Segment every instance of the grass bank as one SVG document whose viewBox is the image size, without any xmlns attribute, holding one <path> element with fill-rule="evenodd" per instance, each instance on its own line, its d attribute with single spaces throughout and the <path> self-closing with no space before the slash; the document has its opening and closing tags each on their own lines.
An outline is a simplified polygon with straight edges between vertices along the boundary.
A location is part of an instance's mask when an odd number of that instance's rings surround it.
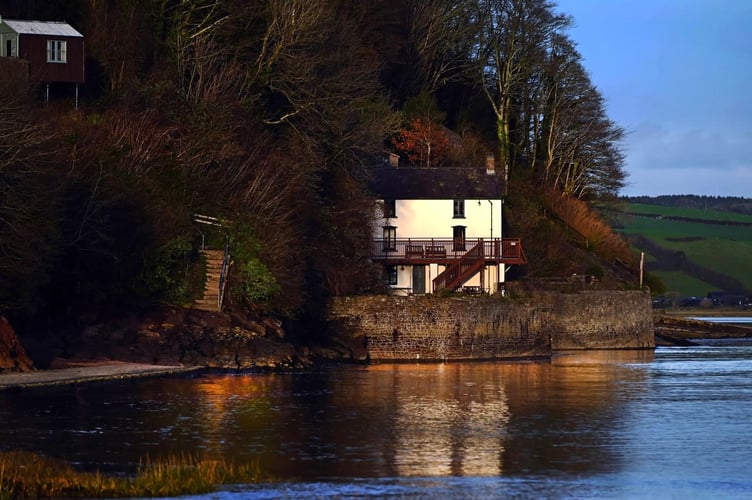
<svg viewBox="0 0 752 500">
<path fill-rule="evenodd" d="M 727 212 L 638 204 L 626 204 L 618 222 L 619 231 L 635 246 L 635 250 L 647 252 L 646 270 L 663 280 L 668 294 L 703 297 L 712 291 L 740 292 L 752 289 L 752 268 L 747 264 L 752 248 L 752 216 Z"/>
<path fill-rule="evenodd" d="M 115 477 L 94 473 L 77 471 L 65 461 L 33 453 L 17 451 L 13 452 L 0 452 L 0 500 L 7 500 L 23 498 L 102 498 L 161 497 L 214 492 L 219 484 L 252 483 L 261 481 L 258 465 L 237 466 L 221 460 L 213 460 L 187 456 L 176 456 L 157 461 L 144 460 L 134 477 Z"/>
</svg>

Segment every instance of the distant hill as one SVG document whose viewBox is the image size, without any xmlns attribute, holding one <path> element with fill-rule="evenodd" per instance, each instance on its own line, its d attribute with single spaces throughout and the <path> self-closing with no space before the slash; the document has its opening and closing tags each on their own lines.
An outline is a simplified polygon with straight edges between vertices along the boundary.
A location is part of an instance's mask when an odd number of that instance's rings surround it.
<svg viewBox="0 0 752 500">
<path fill-rule="evenodd" d="M 752 256 L 752 199 L 736 197 L 717 197 L 686 195 L 651 197 L 622 197 L 621 211 L 613 215 L 612 223 L 616 231 L 620 232 L 636 251 L 645 253 L 645 270 L 663 281 L 668 295 L 676 297 L 706 297 L 709 293 L 719 291 L 752 296 L 752 267 L 749 263 Z"/>
<path fill-rule="evenodd" d="M 691 209 L 710 210 L 743 214 L 752 215 L 752 199 L 736 197 L 703 196 L 699 195 L 665 195 L 653 197 L 644 196 L 628 197 L 621 197 L 627 203 Z"/>
</svg>

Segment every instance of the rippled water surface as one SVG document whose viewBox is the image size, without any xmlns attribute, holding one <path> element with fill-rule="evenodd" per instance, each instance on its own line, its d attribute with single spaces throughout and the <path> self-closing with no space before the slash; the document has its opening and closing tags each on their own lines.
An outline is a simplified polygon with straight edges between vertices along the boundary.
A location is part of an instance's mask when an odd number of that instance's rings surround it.
<svg viewBox="0 0 752 500">
<path fill-rule="evenodd" d="M 660 348 L 654 351 L 612 351 L 563 353 L 549 361 L 439 364 L 386 364 L 358 367 L 339 367 L 289 374 L 209 374 L 188 378 L 162 378 L 68 388 L 0 392 L 0 448 L 37 451 L 71 460 L 80 468 L 130 474 L 142 458 L 185 452 L 227 458 L 235 462 L 257 463 L 275 482 L 227 487 L 211 498 L 351 497 L 554 498 L 752 498 L 752 343 L 742 340 L 688 348 Z"/>
</svg>

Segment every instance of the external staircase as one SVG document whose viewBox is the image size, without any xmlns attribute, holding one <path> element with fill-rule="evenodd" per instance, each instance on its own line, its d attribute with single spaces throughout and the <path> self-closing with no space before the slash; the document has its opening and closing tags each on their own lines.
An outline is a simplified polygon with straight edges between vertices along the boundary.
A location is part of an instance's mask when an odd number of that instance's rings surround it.
<svg viewBox="0 0 752 500">
<path fill-rule="evenodd" d="M 434 278 L 433 283 L 434 293 L 446 289 L 453 291 L 459 288 L 478 272 L 483 268 L 485 259 L 484 252 L 484 244 L 481 239 L 479 242 L 455 262 L 447 266 L 445 270 Z"/>
<path fill-rule="evenodd" d="M 205 249 L 201 251 L 206 263 L 206 279 L 202 298 L 195 301 L 194 307 L 198 309 L 217 312 L 221 310 L 224 281 L 223 270 L 226 252 L 223 250 L 213 250 Z"/>
</svg>

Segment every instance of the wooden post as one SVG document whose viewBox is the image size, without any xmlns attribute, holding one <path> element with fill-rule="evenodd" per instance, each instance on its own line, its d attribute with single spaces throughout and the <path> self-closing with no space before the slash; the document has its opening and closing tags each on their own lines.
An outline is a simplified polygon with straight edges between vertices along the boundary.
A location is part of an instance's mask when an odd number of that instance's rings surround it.
<svg viewBox="0 0 752 500">
<path fill-rule="evenodd" d="M 641 289 L 643 285 L 644 265 L 644 252 L 641 252 L 640 257 L 639 279 L 639 285 Z"/>
</svg>

